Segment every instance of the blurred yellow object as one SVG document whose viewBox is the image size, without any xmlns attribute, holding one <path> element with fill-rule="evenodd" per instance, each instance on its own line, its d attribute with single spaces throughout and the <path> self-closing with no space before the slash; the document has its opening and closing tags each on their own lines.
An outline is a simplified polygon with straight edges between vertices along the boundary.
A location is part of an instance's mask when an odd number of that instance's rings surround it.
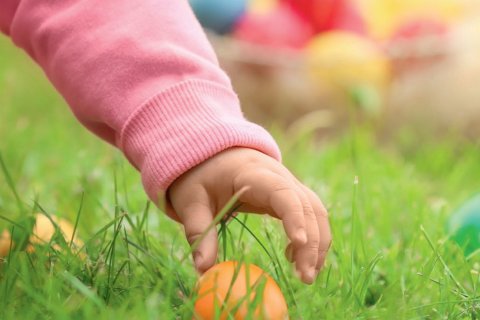
<svg viewBox="0 0 480 320">
<path fill-rule="evenodd" d="M 9 230 L 3 230 L 2 234 L 0 236 L 0 258 L 5 257 L 7 256 L 10 250 L 11 246 L 11 239 L 10 232 L 7 231 Z"/>
<path fill-rule="evenodd" d="M 387 39 L 396 31 L 397 27 L 407 20 L 420 17 L 431 18 L 447 22 L 453 22 L 459 20 L 465 12 L 466 0 L 356 0 L 366 21 L 372 36 L 378 39 Z"/>
<path fill-rule="evenodd" d="M 378 89 L 382 90 L 388 85 L 390 77 L 390 65 L 388 60 L 380 49 L 373 42 L 360 36 L 345 32 L 334 31 L 321 34 L 312 40 L 306 49 L 308 68 L 313 79 L 325 84 L 348 90 L 358 86 L 372 86 Z"/>
<path fill-rule="evenodd" d="M 50 216 L 51 220 L 45 215 L 40 213 L 36 215 L 35 223 L 26 250 L 27 252 L 32 253 L 35 251 L 34 246 L 36 245 L 49 244 L 55 234 L 56 229 L 52 221 L 58 226 L 58 228 L 67 244 L 69 244 L 73 236 L 72 247 L 73 253 L 83 246 L 83 242 L 74 235 L 74 228 L 72 224 L 65 220 L 52 215 Z M 12 243 L 10 232 L 5 229 L 0 236 L 0 258 L 7 256 L 10 250 L 10 247 L 14 247 L 15 243 Z M 57 244 L 53 244 L 53 248 L 56 250 L 60 250 L 61 246 Z"/>
<path fill-rule="evenodd" d="M 57 217 L 53 215 L 50 216 L 51 220 L 44 214 L 36 214 L 36 220 L 35 225 L 33 229 L 32 235 L 30 238 L 30 244 L 27 248 L 27 251 L 33 251 L 33 245 L 38 244 L 48 244 L 51 240 L 55 233 L 55 227 L 52 221 L 57 225 L 59 230 L 67 243 L 70 243 L 74 234 L 74 229 L 73 225 L 69 222 L 63 219 Z M 76 237 L 74 237 L 72 245 L 78 249 L 84 244 Z M 58 249 L 60 248 L 57 244 L 53 248 Z"/>
<path fill-rule="evenodd" d="M 306 49 L 306 58 L 308 71 L 315 83 L 349 99 L 350 103 L 359 107 L 370 114 L 378 114 L 391 78 L 391 67 L 388 59 L 377 45 L 369 39 L 347 32 L 334 31 L 321 34 L 312 40 Z"/>
<path fill-rule="evenodd" d="M 277 0 L 250 0 L 249 3 L 249 11 L 251 11 L 255 13 L 265 13 L 269 12 L 273 10 L 277 4 Z"/>
</svg>

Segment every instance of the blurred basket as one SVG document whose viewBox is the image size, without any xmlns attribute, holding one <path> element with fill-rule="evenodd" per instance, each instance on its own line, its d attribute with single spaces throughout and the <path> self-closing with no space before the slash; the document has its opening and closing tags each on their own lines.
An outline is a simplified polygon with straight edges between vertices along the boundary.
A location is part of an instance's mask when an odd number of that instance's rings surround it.
<svg viewBox="0 0 480 320">
<path fill-rule="evenodd" d="M 441 132 L 455 128 L 471 136 L 480 136 L 480 90 L 476 87 L 480 80 L 480 59 L 476 58 L 480 53 L 480 24 L 475 19 L 456 26 L 446 35 L 449 43 L 438 43 L 438 39 L 424 38 L 399 43 L 395 46 L 389 46 L 385 52 L 393 65 L 399 65 L 412 58 L 434 62 L 405 73 L 395 71 L 390 84 L 383 94 L 382 111 L 376 118 L 382 132 L 393 130 L 405 124 L 421 124 L 424 129 L 434 129 Z M 233 84 L 241 100 L 244 111 L 248 118 L 267 126 L 274 124 L 284 127 L 294 124 L 300 117 L 305 122 L 305 116 L 312 112 L 318 124 L 311 127 L 334 131 L 345 126 L 351 110 L 351 97 L 344 93 L 332 92 L 327 84 L 314 83 L 308 75 L 308 67 L 305 55 L 303 51 L 273 49 L 239 41 L 229 37 L 209 34 L 222 66 L 230 76 Z M 318 110 L 323 110 L 324 120 L 319 117 Z"/>
</svg>

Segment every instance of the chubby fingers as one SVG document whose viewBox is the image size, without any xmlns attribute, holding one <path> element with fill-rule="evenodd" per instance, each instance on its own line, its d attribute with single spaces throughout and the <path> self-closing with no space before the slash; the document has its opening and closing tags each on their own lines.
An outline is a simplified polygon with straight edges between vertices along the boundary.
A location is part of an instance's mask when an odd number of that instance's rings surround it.
<svg viewBox="0 0 480 320">
<path fill-rule="evenodd" d="M 261 172 L 256 171 L 251 174 L 247 173 L 240 174 L 236 180 L 235 186 L 235 190 L 247 185 L 252 187 L 238 199 L 248 207 L 265 208 L 267 212 L 282 220 L 285 231 L 292 244 L 293 249 L 292 258 L 296 264 L 296 268 L 304 282 L 309 284 L 314 281 L 317 273 L 317 264 L 319 253 L 320 237 L 317 218 L 314 208 L 309 196 L 291 179 L 276 173 L 267 171 Z"/>
<path fill-rule="evenodd" d="M 252 207 L 265 208 L 265 213 L 269 213 L 277 218 L 281 219 L 286 233 L 291 242 L 297 245 L 303 245 L 308 241 L 302 202 L 295 189 L 295 186 L 281 176 L 269 171 L 259 171 L 254 170 L 241 173 L 234 181 L 234 191 L 239 190 L 246 186 L 251 186 L 248 190 L 240 195 L 239 201 L 245 204 L 245 208 Z"/>
<path fill-rule="evenodd" d="M 182 224 L 183 224 L 187 240 L 193 249 L 192 253 L 195 266 L 198 272 L 202 273 L 204 272 L 214 265 L 217 257 L 218 243 L 216 228 L 211 228 L 208 230 L 209 226 L 213 223 L 214 215 L 209 203 L 209 199 L 207 194 L 199 193 L 192 202 L 186 202 L 185 205 L 178 209 L 177 213 Z"/>
<path fill-rule="evenodd" d="M 321 270 L 324 265 L 326 256 L 330 248 L 332 240 L 332 236 L 327 211 L 321 201 L 318 197 L 313 191 L 303 185 L 302 187 L 305 193 L 309 198 L 316 217 L 317 225 L 319 232 L 318 256 L 315 268 L 317 273 Z"/>
<path fill-rule="evenodd" d="M 300 246 L 293 244 L 293 257 L 295 261 L 297 271 L 298 271 L 303 282 L 309 284 L 313 283 L 317 275 L 316 265 L 318 260 L 320 239 L 318 224 L 314 209 L 308 196 L 304 193 L 302 189 L 298 187 L 297 192 L 302 201 L 304 216 L 306 222 L 307 238 L 307 242 L 303 245 Z"/>
<path fill-rule="evenodd" d="M 312 206 L 316 219 L 316 224 L 315 226 L 318 230 L 319 240 L 317 248 L 318 251 L 316 256 L 317 258 L 314 264 L 315 268 L 315 278 L 325 264 L 325 260 L 331 245 L 332 237 L 328 218 L 328 214 L 321 201 L 313 191 L 302 185 L 300 186 L 309 199 L 309 201 Z M 292 263 L 296 262 L 303 258 L 298 257 L 299 253 L 297 252 L 304 250 L 303 248 L 297 248 L 290 242 L 285 249 L 285 255 L 288 261 Z M 311 260 L 314 254 L 309 255 L 307 250 L 306 258 L 307 260 L 307 265 L 311 265 L 312 261 Z M 314 250 L 315 246 L 311 246 L 312 250 Z"/>
</svg>

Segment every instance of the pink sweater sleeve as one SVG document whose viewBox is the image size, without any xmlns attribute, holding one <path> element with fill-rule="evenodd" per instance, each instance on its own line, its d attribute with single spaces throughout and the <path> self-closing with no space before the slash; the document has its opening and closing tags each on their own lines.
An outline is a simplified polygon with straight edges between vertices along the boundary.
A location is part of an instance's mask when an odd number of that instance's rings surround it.
<svg viewBox="0 0 480 320">
<path fill-rule="evenodd" d="M 244 118 L 229 79 L 219 66 L 215 55 L 186 0 L 82 0 L 1 0 L 0 5 L 0 29 L 12 38 L 14 43 L 25 50 L 43 69 L 48 77 L 70 106 L 77 118 L 91 131 L 120 148 L 132 164 L 141 172 L 143 184 L 150 198 L 155 202 L 174 180 L 186 171 L 219 152 L 234 146 L 253 148 L 280 160 L 279 150 L 271 136 L 261 127 L 248 121 Z"/>
</svg>

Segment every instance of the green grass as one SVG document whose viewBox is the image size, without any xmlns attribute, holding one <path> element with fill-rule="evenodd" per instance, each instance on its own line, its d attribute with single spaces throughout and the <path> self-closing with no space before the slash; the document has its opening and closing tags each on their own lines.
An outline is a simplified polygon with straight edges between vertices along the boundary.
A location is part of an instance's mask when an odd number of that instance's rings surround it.
<svg viewBox="0 0 480 320">
<path fill-rule="evenodd" d="M 386 142 L 376 136 L 369 126 L 358 124 L 355 135 L 352 130 L 326 142 L 306 137 L 283 137 L 281 133 L 275 134 L 284 151 L 284 162 L 308 185 L 319 193 L 330 211 L 334 242 L 325 269 L 313 286 L 305 286 L 297 279 L 283 255 L 285 236 L 278 222 L 264 217 L 240 215 L 221 230 L 222 239 L 220 259 L 246 259 L 267 270 L 278 282 L 286 296 L 293 319 L 480 319 L 480 254 L 474 255 L 467 260 L 458 246 L 448 240 L 444 225 L 449 216 L 461 203 L 480 190 L 480 150 L 478 145 L 453 134 L 441 139 L 433 136 L 418 137 L 414 128 L 407 127 Z M 56 252 L 49 248 L 39 248 L 34 255 L 14 251 L 0 267 L 0 319 L 191 319 L 196 276 L 190 259 L 182 259 L 190 251 L 181 228 L 153 206 L 148 206 L 138 175 L 116 150 L 91 135 L 78 124 L 63 101 L 47 82 L 39 69 L 5 39 L 0 38 L 0 153 L 11 180 L 11 186 L 3 171 L 0 175 L 0 216 L 14 221 L 39 210 L 64 217 L 75 223 L 78 217 L 78 234 L 85 241 L 86 260 L 66 250 Z M 16 227 L 4 219 L 0 219 L 0 229 Z M 16 190 L 21 204 L 16 199 L 12 187 Z M 69 244 L 56 239 L 64 248 Z"/>
</svg>

